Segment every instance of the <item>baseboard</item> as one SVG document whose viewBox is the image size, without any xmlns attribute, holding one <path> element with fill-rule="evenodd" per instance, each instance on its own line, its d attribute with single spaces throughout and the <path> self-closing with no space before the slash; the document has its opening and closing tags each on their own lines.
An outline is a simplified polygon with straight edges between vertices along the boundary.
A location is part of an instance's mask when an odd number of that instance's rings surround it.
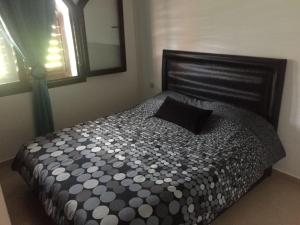
<svg viewBox="0 0 300 225">
<path fill-rule="evenodd" d="M 0 162 L 0 167 L 7 166 L 12 164 L 14 158 L 4 161 Z"/>
<path fill-rule="evenodd" d="M 4 159 L 0 160 L 0 165 L 4 163 L 6 163 L 13 160 L 15 157 L 16 156 L 11 156 L 11 157 Z"/>
<path fill-rule="evenodd" d="M 296 176 L 290 174 L 286 172 L 276 168 L 272 170 L 274 170 L 274 171 L 282 175 L 287 177 L 292 180 L 297 182 L 300 183 L 300 178 Z"/>
</svg>

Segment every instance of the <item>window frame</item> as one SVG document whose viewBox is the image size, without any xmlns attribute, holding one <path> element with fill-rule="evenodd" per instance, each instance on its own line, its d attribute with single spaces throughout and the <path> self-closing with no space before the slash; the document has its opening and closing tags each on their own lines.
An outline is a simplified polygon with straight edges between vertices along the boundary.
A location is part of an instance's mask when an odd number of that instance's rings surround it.
<svg viewBox="0 0 300 225">
<path fill-rule="evenodd" d="M 125 34 L 124 23 L 123 0 L 117 0 L 118 15 L 119 29 L 120 51 L 120 57 L 121 65 L 117 67 L 109 68 L 105 69 L 93 70 L 90 69 L 89 57 L 87 40 L 85 24 L 84 13 L 84 8 L 86 4 L 87 4 L 89 0 L 78 0 L 77 6 L 73 1 L 75 0 L 65 0 L 63 1 L 68 2 L 74 5 L 77 9 L 78 13 L 78 17 L 79 23 L 81 27 L 81 32 L 77 34 L 78 40 L 79 38 L 83 46 L 83 52 L 81 56 L 82 56 L 83 62 L 83 69 L 85 74 L 89 77 L 99 76 L 112 74 L 116 73 L 125 72 L 127 71 L 126 52 Z"/>
<path fill-rule="evenodd" d="M 82 65 L 84 64 L 84 60 L 82 59 L 82 55 L 84 50 L 84 46 L 83 45 L 78 37 L 78 33 L 79 35 L 82 31 L 82 28 L 79 22 L 79 18 L 80 14 L 76 6 L 72 1 L 64 0 L 63 1 L 66 5 L 68 7 L 71 26 L 74 43 L 76 63 L 78 75 L 74 77 L 68 76 L 53 80 L 48 80 L 48 87 L 51 88 L 67 85 L 75 84 L 76 83 L 85 82 L 87 77 Z"/>
</svg>

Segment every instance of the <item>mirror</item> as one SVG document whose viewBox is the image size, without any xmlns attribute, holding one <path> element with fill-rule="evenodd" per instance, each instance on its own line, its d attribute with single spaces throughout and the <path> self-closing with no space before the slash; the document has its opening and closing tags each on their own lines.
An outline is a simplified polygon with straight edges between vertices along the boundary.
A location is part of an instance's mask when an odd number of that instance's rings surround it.
<svg viewBox="0 0 300 225">
<path fill-rule="evenodd" d="M 97 75 L 126 71 L 125 52 L 124 34 L 123 17 L 123 9 L 122 0 L 87 0 L 83 8 L 83 14 L 86 37 L 86 47 L 88 66 L 87 64 L 88 75 Z"/>
</svg>

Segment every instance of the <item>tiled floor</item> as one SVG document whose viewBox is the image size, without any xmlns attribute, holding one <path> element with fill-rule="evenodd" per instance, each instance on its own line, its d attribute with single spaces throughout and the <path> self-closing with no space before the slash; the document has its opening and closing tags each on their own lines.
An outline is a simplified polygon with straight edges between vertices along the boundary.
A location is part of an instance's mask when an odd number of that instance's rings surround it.
<svg viewBox="0 0 300 225">
<path fill-rule="evenodd" d="M 300 182 L 294 180 L 275 171 L 272 176 L 264 181 L 256 187 L 218 218 L 212 225 L 300 225 Z M 0 180 L 6 200 L 11 219 L 13 225 L 54 225 L 44 212 L 42 207 L 37 199 L 32 193 L 19 175 L 11 170 L 9 165 L 2 165 L 0 168 Z"/>
</svg>

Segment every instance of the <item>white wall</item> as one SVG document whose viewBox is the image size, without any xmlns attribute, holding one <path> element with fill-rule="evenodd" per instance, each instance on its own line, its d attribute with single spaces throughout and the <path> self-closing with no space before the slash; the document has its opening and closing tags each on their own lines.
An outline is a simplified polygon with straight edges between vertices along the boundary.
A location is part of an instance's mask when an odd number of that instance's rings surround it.
<svg viewBox="0 0 300 225">
<path fill-rule="evenodd" d="M 127 57 L 127 72 L 120 74 L 101 76 L 92 78 L 88 78 L 87 82 L 50 89 L 50 93 L 52 102 L 56 130 L 57 129 L 68 127 L 87 120 L 93 120 L 99 117 L 123 110 L 137 104 L 139 97 L 139 90 L 136 57 L 135 32 L 133 5 L 132 0 L 126 0 L 124 3 L 124 14 Z M 30 93 L 25 93 L 16 95 L 4 97 L 0 97 L 0 162 L 13 158 L 20 146 L 22 144 L 30 140 L 33 136 L 32 106 Z"/>
<path fill-rule="evenodd" d="M 139 60 L 145 65 L 139 69 L 143 70 L 142 85 L 143 96 L 148 97 L 160 91 L 161 83 L 161 55 L 163 49 L 171 49 L 218 53 L 285 58 L 289 59 L 287 70 L 279 127 L 279 135 L 287 152 L 287 157 L 276 165 L 276 168 L 291 175 L 300 177 L 300 73 L 299 69 L 300 57 L 300 0 L 253 0 L 249 1 L 233 0 L 150 0 L 135 0 L 136 12 L 136 21 L 138 21 L 139 55 Z M 155 88 L 150 88 L 153 83 Z"/>
</svg>

